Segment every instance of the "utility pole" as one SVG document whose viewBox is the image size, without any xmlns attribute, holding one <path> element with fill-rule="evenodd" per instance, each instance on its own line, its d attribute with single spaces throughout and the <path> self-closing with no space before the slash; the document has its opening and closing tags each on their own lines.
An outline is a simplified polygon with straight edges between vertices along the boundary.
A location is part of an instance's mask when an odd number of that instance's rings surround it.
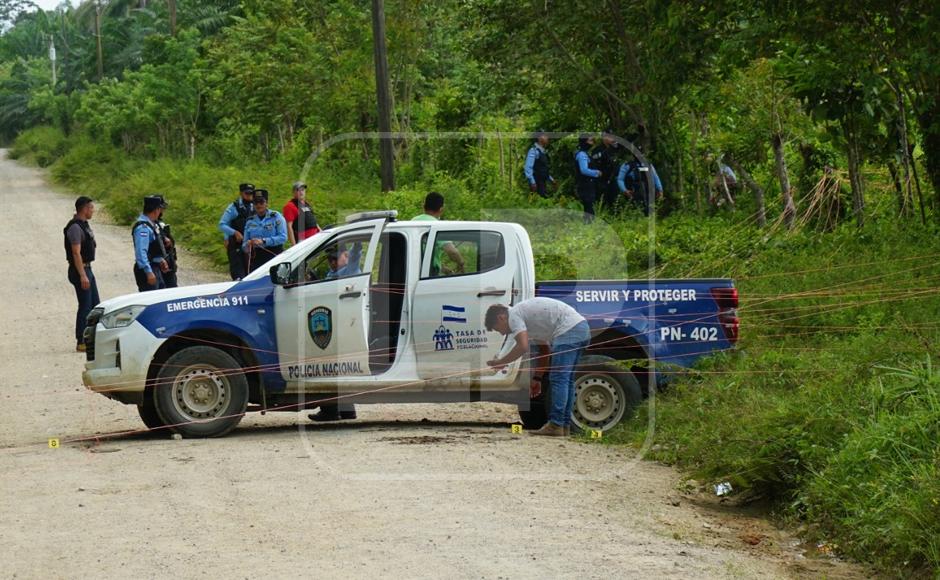
<svg viewBox="0 0 940 580">
<path fill-rule="evenodd" d="M 53 39 L 50 37 L 49 53 L 49 57 L 51 62 L 52 78 L 52 88 L 54 92 L 57 83 L 56 66 L 56 52 Z"/>
<path fill-rule="evenodd" d="M 374 41 L 374 58 L 375 64 L 379 130 L 382 135 L 379 139 L 381 187 L 383 192 L 395 190 L 393 143 L 388 135 L 391 131 L 391 102 L 389 84 L 385 29 L 384 0 L 372 0 L 373 37 Z"/>
</svg>

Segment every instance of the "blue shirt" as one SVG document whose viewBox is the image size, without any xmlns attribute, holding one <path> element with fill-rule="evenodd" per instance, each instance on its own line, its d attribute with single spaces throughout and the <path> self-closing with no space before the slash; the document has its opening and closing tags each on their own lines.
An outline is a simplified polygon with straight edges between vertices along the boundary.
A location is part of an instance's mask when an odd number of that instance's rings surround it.
<svg viewBox="0 0 940 580">
<path fill-rule="evenodd" d="M 281 246 L 288 240 L 286 221 L 281 214 L 273 210 L 267 210 L 263 217 L 259 217 L 256 213 L 249 218 L 246 223 L 242 248 L 244 252 L 249 252 L 248 242 L 253 239 L 261 239 L 263 247 L 270 247 Z"/>
<path fill-rule="evenodd" d="M 733 170 L 727 165 L 719 162 L 719 167 L 720 173 L 736 181 L 736 176 Z"/>
<path fill-rule="evenodd" d="M 640 177 L 642 172 L 638 171 L 639 164 L 632 162 L 628 162 L 621 165 L 618 175 L 617 180 L 618 187 L 621 192 L 625 192 L 629 189 L 635 190 L 637 185 L 641 179 L 646 179 L 646 176 Z M 652 175 L 656 192 L 662 192 L 663 190 L 661 182 L 655 169 L 652 165 L 648 165 Z M 630 187 L 627 187 L 627 181 L 629 181 Z"/>
<path fill-rule="evenodd" d="M 534 175 L 534 165 L 536 160 L 540 155 L 545 153 L 545 149 L 539 144 L 535 143 L 528 151 L 524 165 L 524 174 L 529 183 L 534 185 L 536 183 Z M 550 181 L 555 181 L 549 174 L 548 179 Z"/>
<path fill-rule="evenodd" d="M 151 243 L 155 241 L 162 243 L 156 233 L 155 228 L 140 224 L 134 227 L 133 234 L 135 262 L 139 268 L 148 273 L 152 272 L 151 262 L 148 256 L 148 251 Z M 142 221 L 154 225 L 154 223 L 146 214 L 141 214 L 137 219 L 138 222 Z M 164 260 L 162 256 L 153 257 L 153 262 L 158 264 Z"/>
<path fill-rule="evenodd" d="M 587 152 L 583 150 L 579 150 L 575 156 L 575 159 L 578 165 L 579 171 L 581 174 L 586 176 L 596 178 L 601 175 L 601 171 L 589 168 L 590 158 Z"/>
<path fill-rule="evenodd" d="M 236 230 L 230 226 L 231 222 L 238 217 L 239 213 L 236 207 L 236 203 L 241 203 L 247 205 L 249 210 L 253 207 L 250 202 L 246 204 L 243 200 L 239 200 L 239 202 L 231 202 L 224 212 L 220 220 L 218 227 L 220 231 L 222 231 L 226 240 L 233 236 Z"/>
<path fill-rule="evenodd" d="M 362 247 L 362 242 L 356 242 L 349 251 L 348 260 L 346 265 L 335 270 L 331 270 L 326 274 L 326 279 L 337 278 L 361 274 L 360 262 Z"/>
</svg>

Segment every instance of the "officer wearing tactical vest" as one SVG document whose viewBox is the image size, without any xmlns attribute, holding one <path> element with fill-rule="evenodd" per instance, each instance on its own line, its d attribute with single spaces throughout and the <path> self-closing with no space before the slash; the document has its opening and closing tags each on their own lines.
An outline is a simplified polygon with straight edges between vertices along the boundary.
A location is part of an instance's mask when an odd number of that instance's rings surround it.
<svg viewBox="0 0 940 580">
<path fill-rule="evenodd" d="M 170 227 L 163 219 L 165 210 L 161 209 L 155 225 L 159 236 L 166 250 L 166 256 L 168 267 L 167 271 L 163 273 L 164 284 L 166 288 L 174 288 L 178 287 L 177 273 L 178 269 L 177 252 L 175 240 L 172 235 Z M 163 204 L 168 205 L 165 199 Z M 162 195 L 157 197 L 164 199 Z"/>
<path fill-rule="evenodd" d="M 284 244 L 287 240 L 287 229 L 286 222 L 281 214 L 273 210 L 268 209 L 268 191 L 263 189 L 255 189 L 253 201 L 255 213 L 246 221 L 242 246 L 244 252 L 248 258 L 248 273 L 260 267 L 274 256 L 282 252 Z"/>
<path fill-rule="evenodd" d="M 284 205 L 282 214 L 288 226 L 288 237 L 291 246 L 314 235 L 320 231 L 313 210 L 305 198 L 307 190 L 307 185 L 301 181 L 293 183 L 292 193 L 293 197 Z"/>
<path fill-rule="evenodd" d="M 137 286 L 140 292 L 165 288 L 163 273 L 167 271 L 169 266 L 166 260 L 166 249 L 158 232 L 156 223 L 161 211 L 166 206 L 162 196 L 156 195 L 144 197 L 143 212 L 137 219 L 132 229 L 132 234 L 134 246 L 135 264 L 133 269 Z"/>
<path fill-rule="evenodd" d="M 245 256 L 242 250 L 243 235 L 246 221 L 254 214 L 252 205 L 255 186 L 249 183 L 243 183 L 239 185 L 240 197 L 232 202 L 223 213 L 218 226 L 224 235 L 224 243 L 228 255 L 230 270 L 230 275 L 233 280 L 238 280 L 245 276 L 246 272 Z"/>
<path fill-rule="evenodd" d="M 549 167 L 549 155 L 547 151 L 547 147 L 549 143 L 549 137 L 545 131 L 539 129 L 534 136 L 534 142 L 527 154 L 524 166 L 524 173 L 529 185 L 530 191 L 535 192 L 541 197 L 548 197 L 547 184 L 551 182 L 554 187 L 556 185 L 554 180 L 550 174 Z"/>
<path fill-rule="evenodd" d="M 594 136 L 587 134 L 582 134 L 579 139 L 578 149 L 575 155 L 575 183 L 577 196 L 581 200 L 584 210 L 584 223 L 591 223 L 594 218 L 594 205 L 597 189 L 597 180 L 602 177 L 602 171 L 590 167 L 590 151 L 594 144 Z"/>
<path fill-rule="evenodd" d="M 75 289 L 78 303 L 75 325 L 76 350 L 81 352 L 85 350 L 83 338 L 87 315 L 100 301 L 96 282 L 91 265 L 95 258 L 96 244 L 93 232 L 88 222 L 93 215 L 95 207 L 90 197 L 81 196 L 75 202 L 75 214 L 63 229 L 65 253 L 68 264 L 68 279 Z"/>
<path fill-rule="evenodd" d="M 615 210 L 620 196 L 616 179 L 620 164 L 618 160 L 622 147 L 617 141 L 612 129 L 608 128 L 603 131 L 600 144 L 591 151 L 591 166 L 601 171 L 604 176 L 597 181 L 597 201 L 603 204 L 604 208 L 609 211 Z"/>
</svg>

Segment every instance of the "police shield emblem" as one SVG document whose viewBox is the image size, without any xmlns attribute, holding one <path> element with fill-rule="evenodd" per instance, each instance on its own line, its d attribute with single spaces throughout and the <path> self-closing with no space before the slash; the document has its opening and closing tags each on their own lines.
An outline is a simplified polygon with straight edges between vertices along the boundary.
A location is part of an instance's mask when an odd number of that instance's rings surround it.
<svg viewBox="0 0 940 580">
<path fill-rule="evenodd" d="M 319 348 L 324 349 L 329 345 L 332 335 L 332 314 L 330 309 L 321 306 L 315 308 L 308 313 L 308 330 L 313 341 Z"/>
</svg>

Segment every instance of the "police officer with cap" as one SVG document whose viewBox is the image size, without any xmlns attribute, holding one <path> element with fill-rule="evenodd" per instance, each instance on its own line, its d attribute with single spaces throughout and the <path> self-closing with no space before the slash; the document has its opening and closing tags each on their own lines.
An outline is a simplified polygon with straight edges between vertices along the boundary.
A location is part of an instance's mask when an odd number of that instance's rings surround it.
<svg viewBox="0 0 940 580">
<path fill-rule="evenodd" d="M 580 136 L 578 147 L 574 158 L 575 164 L 575 181 L 577 197 L 581 200 L 584 211 L 584 223 L 591 223 L 594 219 L 594 204 L 596 197 L 598 179 L 603 175 L 601 171 L 591 167 L 590 151 L 594 144 L 594 136 L 586 133 Z"/>
<path fill-rule="evenodd" d="M 524 173 L 529 185 L 530 191 L 535 192 L 541 197 L 548 197 L 547 184 L 551 182 L 554 187 L 556 182 L 550 174 L 549 167 L 549 155 L 547 151 L 547 147 L 549 143 L 549 138 L 547 134 L 544 130 L 539 130 L 534 135 L 534 141 L 527 154 L 524 166 Z"/>
<path fill-rule="evenodd" d="M 242 251 L 243 234 L 246 222 L 253 214 L 253 197 L 255 189 L 254 185 L 249 183 L 243 183 L 239 185 L 240 197 L 232 202 L 223 213 L 218 226 L 224 237 L 224 243 L 228 255 L 230 270 L 230 275 L 233 280 L 239 280 L 247 273 L 246 268 L 245 255 Z"/>
<path fill-rule="evenodd" d="M 248 273 L 260 267 L 274 256 L 282 252 L 284 244 L 287 240 L 287 226 L 284 217 L 274 210 L 268 209 L 268 191 L 263 189 L 256 189 L 254 193 L 253 202 L 255 213 L 246 221 L 242 248 L 248 259 Z"/>
<path fill-rule="evenodd" d="M 168 270 L 163 273 L 164 282 L 166 288 L 174 288 L 178 287 L 177 273 L 178 269 L 177 252 L 175 241 L 172 235 L 169 225 L 164 222 L 163 218 L 165 209 L 161 209 L 156 224 L 158 233 L 166 250 L 166 257 L 168 265 Z M 168 203 L 162 195 L 158 195 L 164 202 L 164 206 L 167 207 Z"/>
<path fill-rule="evenodd" d="M 166 206 L 162 196 L 156 195 L 152 195 L 144 197 L 143 211 L 132 228 L 135 258 L 134 271 L 135 279 L 140 292 L 165 288 L 163 274 L 169 270 L 166 249 L 157 229 L 156 223 L 161 212 Z"/>
</svg>

